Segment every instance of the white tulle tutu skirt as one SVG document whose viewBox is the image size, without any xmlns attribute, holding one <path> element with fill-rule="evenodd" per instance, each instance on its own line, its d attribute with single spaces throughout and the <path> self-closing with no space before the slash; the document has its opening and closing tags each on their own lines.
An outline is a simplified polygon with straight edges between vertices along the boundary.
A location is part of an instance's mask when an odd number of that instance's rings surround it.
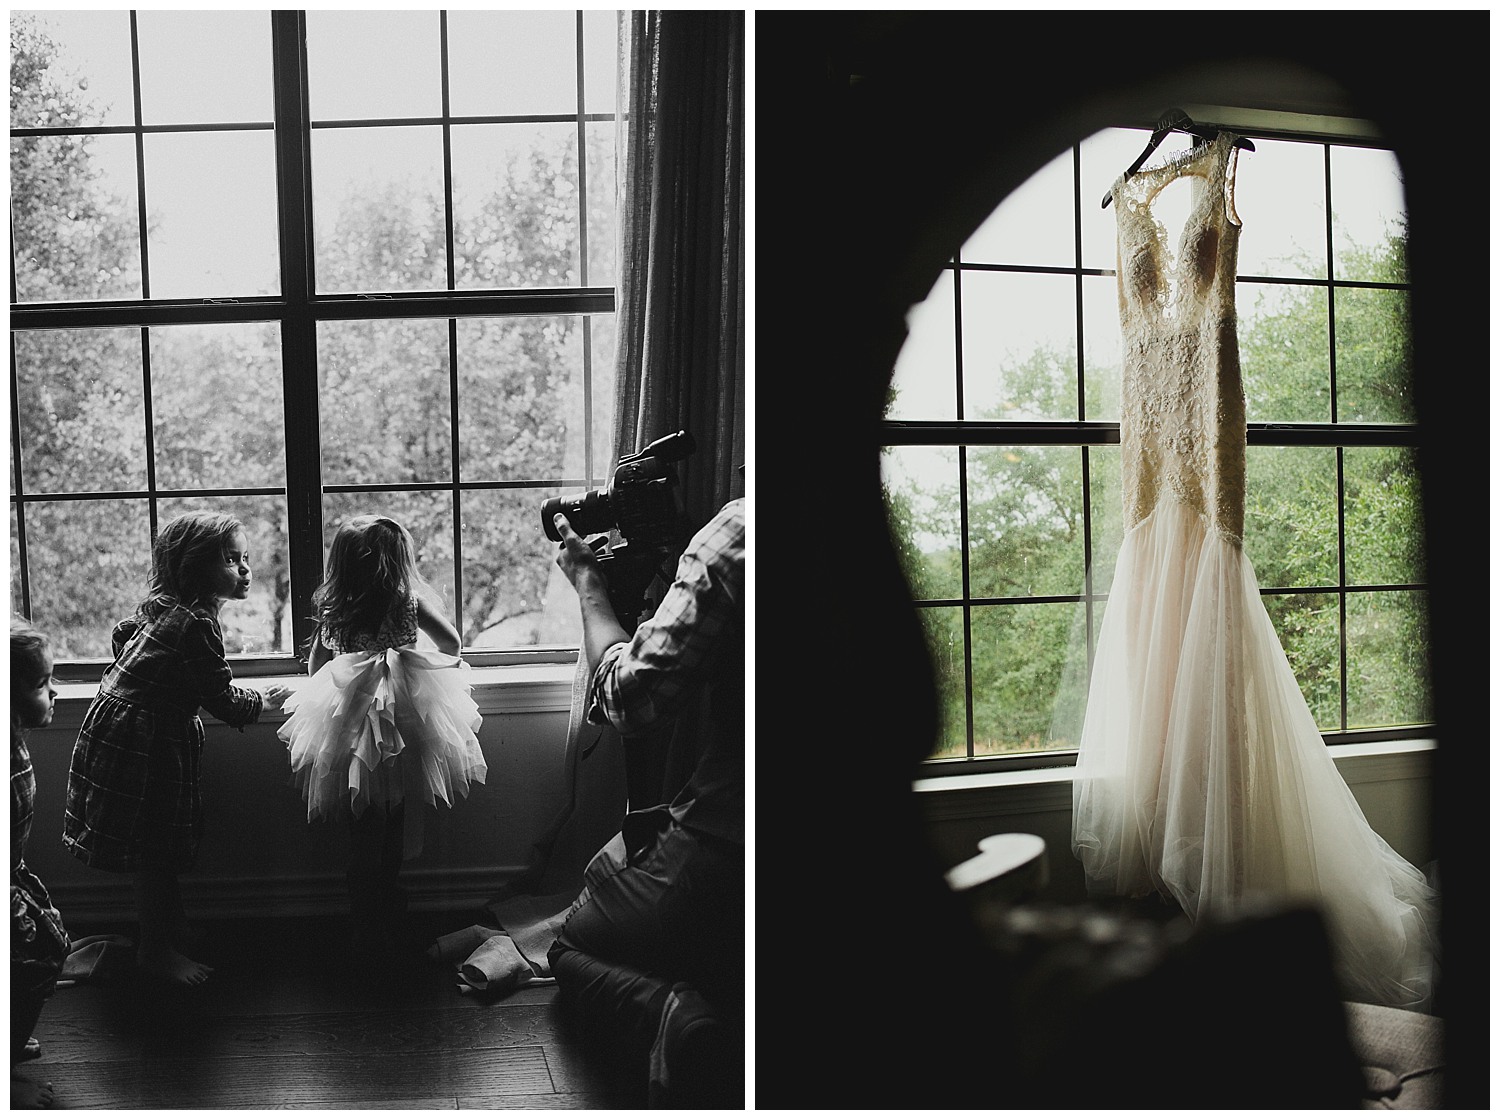
<svg viewBox="0 0 1500 1120">
<path fill-rule="evenodd" d="M 488 769 L 476 734 L 482 720 L 471 694 L 471 667 L 455 656 L 410 647 L 379 652 L 338 654 L 315 673 L 282 706 L 289 716 L 277 732 L 288 748 L 292 779 L 306 800 L 309 821 L 319 818 L 340 819 L 361 815 L 370 805 L 392 806 L 408 802 L 450 806 L 468 793 L 471 782 L 483 782 Z"/>
<path fill-rule="evenodd" d="M 1209 529 L 1201 514 L 1166 501 L 1125 536 L 1101 626 L 1082 727 L 1073 794 L 1073 846 L 1094 893 L 1137 897 L 1154 891 L 1175 899 L 1190 917 L 1230 915 L 1250 901 L 1316 905 L 1324 916 L 1347 999 L 1421 1010 L 1429 1005 L 1436 940 L 1435 893 L 1422 875 L 1370 827 L 1323 741 L 1259 595 L 1255 573 L 1239 544 Z"/>
</svg>

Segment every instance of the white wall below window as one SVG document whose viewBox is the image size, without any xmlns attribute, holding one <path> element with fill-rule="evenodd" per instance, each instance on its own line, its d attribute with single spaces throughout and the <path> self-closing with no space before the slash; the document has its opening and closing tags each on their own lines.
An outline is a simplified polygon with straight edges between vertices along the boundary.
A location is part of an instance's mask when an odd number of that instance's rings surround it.
<svg viewBox="0 0 1500 1120">
<path fill-rule="evenodd" d="M 405 865 L 401 875 L 415 909 L 456 910 L 478 908 L 524 866 L 537 839 L 565 805 L 568 789 L 563 767 L 573 665 L 477 670 L 475 696 L 484 720 L 478 736 L 488 764 L 487 778 L 452 808 L 428 809 L 425 851 Z M 197 867 L 180 878 L 189 916 L 224 917 L 247 913 L 287 915 L 339 914 L 348 911 L 344 883 L 348 837 L 343 823 L 307 822 L 305 805 L 291 781 L 286 749 L 275 733 L 283 717 L 278 711 L 240 732 L 206 717 L 207 739 L 202 766 L 206 832 Z M 66 923 L 129 919 L 135 915 L 131 875 L 88 868 L 65 851 L 60 841 L 70 755 L 94 685 L 63 685 L 51 726 L 27 732 L 37 783 L 36 813 L 26 852 L 27 863 L 47 885 Z M 587 812 L 602 845 L 617 828 L 623 809 L 623 765 L 618 738 L 610 732 L 587 762 Z M 260 687 L 297 680 L 264 678 L 248 683 Z M 610 789 L 621 790 L 618 805 L 611 800 Z"/>
<path fill-rule="evenodd" d="M 1071 852 L 1072 767 L 955 776 L 920 779 L 913 784 L 936 851 L 944 866 L 953 866 L 975 855 L 980 838 L 997 833 L 1020 832 L 1042 836 L 1047 846 L 1048 879 L 1039 900 L 1066 903 L 1082 902 L 1087 898 L 1081 866 Z M 1407 860 L 1423 870 L 1436 856 L 1431 839 L 1431 810 L 1434 742 L 1428 739 L 1331 748 L 1337 765 L 1372 827 Z"/>
</svg>

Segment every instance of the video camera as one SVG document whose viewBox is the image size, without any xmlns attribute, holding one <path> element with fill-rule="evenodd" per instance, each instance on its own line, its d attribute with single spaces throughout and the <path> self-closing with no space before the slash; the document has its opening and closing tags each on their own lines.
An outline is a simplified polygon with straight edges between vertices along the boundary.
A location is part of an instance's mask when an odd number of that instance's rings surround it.
<svg viewBox="0 0 1500 1120">
<path fill-rule="evenodd" d="M 565 515 L 574 532 L 585 538 L 600 534 L 617 534 L 625 543 L 611 542 L 607 536 L 589 542 L 597 554 L 614 609 L 624 628 L 631 632 L 645 609 L 646 593 L 655 577 L 671 578 L 660 570 L 663 561 L 681 546 L 684 533 L 684 512 L 676 475 L 671 465 L 696 451 L 696 443 L 690 433 L 680 431 L 654 441 L 641 450 L 621 458 L 606 487 L 547 500 L 541 506 L 542 525 L 547 538 L 560 543 L 562 538 L 552 521 L 558 512 Z"/>
</svg>

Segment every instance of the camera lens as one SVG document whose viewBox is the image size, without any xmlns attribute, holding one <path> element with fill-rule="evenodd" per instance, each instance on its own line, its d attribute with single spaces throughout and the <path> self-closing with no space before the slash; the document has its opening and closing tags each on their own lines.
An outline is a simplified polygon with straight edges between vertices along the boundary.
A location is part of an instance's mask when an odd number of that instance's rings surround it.
<svg viewBox="0 0 1500 1120">
<path fill-rule="evenodd" d="M 547 500 L 541 507 L 541 518 L 545 535 L 554 542 L 560 542 L 562 538 L 552 520 L 558 512 L 564 514 L 574 532 L 581 537 L 607 531 L 613 527 L 614 519 L 607 494 L 599 489 L 583 493 L 564 496 Z"/>
</svg>

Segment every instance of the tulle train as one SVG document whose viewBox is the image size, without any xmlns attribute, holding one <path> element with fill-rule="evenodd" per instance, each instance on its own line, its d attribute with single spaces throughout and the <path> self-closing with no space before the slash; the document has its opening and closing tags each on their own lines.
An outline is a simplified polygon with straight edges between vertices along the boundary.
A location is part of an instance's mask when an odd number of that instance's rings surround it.
<svg viewBox="0 0 1500 1120">
<path fill-rule="evenodd" d="M 434 651 L 402 648 L 380 652 L 340 654 L 328 662 L 282 705 L 289 717 L 277 732 L 288 748 L 293 781 L 307 802 L 309 822 L 319 817 L 339 819 L 361 814 L 370 803 L 396 805 L 410 798 L 451 807 L 459 797 L 467 796 L 471 782 L 483 783 L 488 770 L 476 734 L 482 720 L 471 694 L 470 667 L 459 658 Z"/>
<path fill-rule="evenodd" d="M 1435 939 L 1434 892 L 1423 875 L 1372 829 L 1332 760 L 1261 601 L 1253 567 L 1238 544 L 1209 530 L 1201 515 L 1175 502 L 1164 501 L 1125 537 L 1103 620 L 1083 724 L 1074 789 L 1074 847 L 1094 892 L 1138 897 L 1154 890 L 1175 899 L 1190 917 L 1229 914 L 1250 901 L 1309 902 L 1321 908 L 1348 998 L 1417 1010 L 1429 1006 Z"/>
</svg>

